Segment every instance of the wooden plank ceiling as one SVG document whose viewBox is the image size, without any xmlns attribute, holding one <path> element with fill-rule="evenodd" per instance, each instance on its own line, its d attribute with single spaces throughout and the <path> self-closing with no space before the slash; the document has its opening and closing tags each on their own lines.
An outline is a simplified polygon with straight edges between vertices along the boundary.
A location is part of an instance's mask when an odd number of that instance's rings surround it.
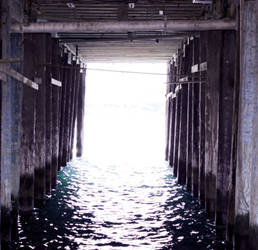
<svg viewBox="0 0 258 250">
<path fill-rule="evenodd" d="M 197 20 L 209 18 L 210 8 L 210 4 L 193 4 L 191 0 L 128 0 L 130 1 L 119 0 L 33 0 L 29 14 L 30 19 L 40 22 L 53 21 L 51 22 L 84 21 L 145 21 L 160 20 L 166 22 L 166 20 Z M 111 33 L 62 33 L 54 34 L 59 38 L 61 42 L 69 45 L 74 48 L 78 46 L 79 53 L 87 62 L 100 61 L 168 61 L 176 50 L 181 40 L 190 35 L 183 32 L 176 33 L 161 31 L 150 31 L 143 32 Z"/>
</svg>

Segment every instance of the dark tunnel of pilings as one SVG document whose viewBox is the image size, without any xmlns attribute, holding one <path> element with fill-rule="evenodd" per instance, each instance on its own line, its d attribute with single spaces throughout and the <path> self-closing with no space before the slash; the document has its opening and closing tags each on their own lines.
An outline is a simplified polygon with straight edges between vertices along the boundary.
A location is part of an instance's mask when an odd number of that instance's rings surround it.
<svg viewBox="0 0 258 250">
<path fill-rule="evenodd" d="M 249 60 L 249 64 L 244 63 L 239 67 L 239 41 L 238 33 L 234 31 L 204 31 L 197 37 L 190 37 L 183 42 L 177 52 L 168 65 L 168 77 L 166 111 L 166 159 L 173 168 L 174 175 L 177 179 L 178 183 L 183 185 L 193 196 L 198 198 L 202 207 L 206 210 L 207 216 L 215 221 L 216 227 L 216 235 L 218 239 L 227 240 L 230 248 L 247 250 L 252 249 L 257 249 L 257 227 L 256 223 L 257 209 L 257 162 L 252 150 L 257 140 L 257 126 L 246 123 L 255 117 L 254 108 L 257 103 L 257 93 L 254 76 L 255 66 L 255 60 L 249 58 L 252 48 L 252 41 L 245 40 L 245 50 L 242 55 L 243 60 Z M 239 72 L 240 67 L 242 72 L 242 80 Z M 243 83 L 239 85 L 239 77 Z"/>
<path fill-rule="evenodd" d="M 215 221 L 217 238 L 226 240 L 237 250 L 256 250 L 258 245 L 258 180 L 257 166 L 258 148 L 257 144 L 258 132 L 257 99 L 258 94 L 257 73 L 257 21 L 255 9 L 255 1 L 242 1 L 244 6 L 240 20 L 240 30 L 222 31 L 204 31 L 183 41 L 177 53 L 168 65 L 167 103 L 166 107 L 167 129 L 166 159 L 173 168 L 174 174 L 179 182 L 197 198 L 209 217 Z M 1 16 L 1 45 L 0 56 L 1 138 L 1 241 L 2 249 L 12 248 L 12 244 L 17 234 L 17 222 L 18 214 L 30 214 L 34 208 L 44 203 L 48 194 L 56 187 L 57 172 L 72 159 L 74 142 L 77 142 L 77 157 L 82 155 L 82 142 L 85 90 L 85 80 L 86 70 L 79 60 L 78 51 L 74 53 L 59 44 L 58 39 L 52 38 L 50 33 L 24 34 L 12 33 L 10 29 L 11 17 L 7 11 L 2 11 Z M 22 1 L 13 0 L 18 6 Z M 23 14 L 19 18 L 23 21 Z"/>
<path fill-rule="evenodd" d="M 51 38 L 51 34 L 25 34 L 23 38 L 20 34 L 14 34 L 10 36 L 11 57 L 24 57 L 23 62 L 12 63 L 11 67 L 36 83 L 35 87 L 23 85 L 10 77 L 2 82 L 2 111 L 8 113 L 1 116 L 10 119 L 2 120 L 2 146 L 1 177 L 1 229 L 2 249 L 11 248 L 15 233 L 17 229 L 17 214 L 30 214 L 34 208 L 43 205 L 47 195 L 56 187 L 58 170 L 72 159 L 73 149 L 75 141 L 77 150 L 76 155 L 81 157 L 82 153 L 85 87 L 86 70 L 76 55 L 72 54 L 68 49 L 60 45 L 57 39 Z M 76 129 L 77 138 L 74 137 Z"/>
</svg>

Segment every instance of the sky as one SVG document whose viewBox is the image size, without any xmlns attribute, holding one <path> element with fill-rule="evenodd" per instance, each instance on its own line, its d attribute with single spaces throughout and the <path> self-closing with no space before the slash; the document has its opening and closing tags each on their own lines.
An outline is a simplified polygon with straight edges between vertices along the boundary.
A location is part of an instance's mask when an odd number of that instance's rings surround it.
<svg viewBox="0 0 258 250">
<path fill-rule="evenodd" d="M 125 166 L 141 163 L 147 165 L 157 162 L 164 161 L 165 143 L 165 118 L 166 64 L 154 64 L 138 63 L 132 64 L 92 63 L 87 65 L 86 89 L 85 125 L 84 140 L 84 157 L 92 163 L 97 164 L 108 165 L 117 164 Z M 164 74 L 164 75 L 133 74 L 101 71 L 95 69 L 108 69 L 112 70 L 146 72 Z"/>
</svg>

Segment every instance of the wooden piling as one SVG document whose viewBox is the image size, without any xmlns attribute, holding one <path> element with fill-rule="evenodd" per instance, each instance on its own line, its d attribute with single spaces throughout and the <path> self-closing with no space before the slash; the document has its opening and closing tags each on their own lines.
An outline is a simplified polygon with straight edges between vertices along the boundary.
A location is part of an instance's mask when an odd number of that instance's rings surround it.
<svg viewBox="0 0 258 250">
<path fill-rule="evenodd" d="M 232 130 L 232 134 L 231 153 L 230 168 L 229 177 L 228 196 L 228 200 L 227 223 L 227 227 L 226 232 L 227 234 L 226 239 L 233 248 L 234 238 L 235 215 L 235 205 L 236 175 L 237 161 L 238 139 L 238 135 L 239 113 L 239 89 L 240 65 L 239 51 L 240 35 L 238 32 L 236 36 L 235 64 L 234 75 L 235 81 L 233 102 L 233 109 Z"/>
<path fill-rule="evenodd" d="M 21 160 L 21 139 L 21 115 L 22 111 L 21 107 L 22 99 L 22 85 L 11 77 L 7 76 L 5 81 L 2 82 L 1 115 L 1 196 L 1 240 L 3 249 L 9 249 L 11 242 L 11 235 L 12 225 L 16 226 L 17 215 L 18 211 L 18 198 L 20 178 L 19 164 Z M 1 7 L 7 11 L 1 13 L 1 23 L 2 45 L 1 49 L 3 58 L 9 58 L 13 56 L 23 56 L 23 48 L 21 44 L 22 36 L 18 35 L 10 35 L 9 31 L 11 20 L 11 10 L 10 6 L 15 3 L 5 0 L 1 2 Z M 23 72 L 22 64 L 18 62 L 18 63 L 8 66 L 15 68 L 18 72 Z"/>
<path fill-rule="evenodd" d="M 171 102 L 170 98 L 167 98 L 166 101 L 166 141 L 165 156 L 165 160 L 168 161 L 169 161 L 169 156 L 171 149 L 170 149 L 171 127 Z M 167 75 L 168 73 L 167 79 L 167 83 L 169 83 L 171 78 L 171 66 L 169 62 L 167 65 Z M 171 85 L 169 84 L 167 84 L 166 93 L 167 96 L 170 93 L 171 89 Z"/>
<path fill-rule="evenodd" d="M 65 141 L 64 135 L 65 119 L 66 99 L 67 83 L 68 69 L 66 68 L 67 64 L 68 57 L 68 53 L 64 53 L 67 51 L 63 50 L 62 56 L 61 63 L 63 67 L 61 69 L 61 76 L 62 84 L 61 97 L 60 116 L 60 128 L 59 139 L 60 137 L 59 144 L 59 151 L 58 166 L 58 170 L 60 170 L 62 165 L 63 166 L 65 165 L 65 161 L 63 157 L 64 147 L 64 139 Z"/>
<path fill-rule="evenodd" d="M 179 184 L 185 184 L 186 182 L 186 152 L 187 120 L 187 96 L 188 88 L 187 84 L 181 84 L 180 99 L 181 97 L 179 111 L 180 113 L 179 118 L 180 116 L 179 129 L 179 137 L 178 156 L 177 180 Z M 182 55 L 181 71 L 180 75 L 183 77 L 187 76 L 186 75 L 186 66 L 187 66 L 185 50 L 186 44 L 183 44 L 184 48 L 184 55 Z"/>
<path fill-rule="evenodd" d="M 216 180 L 218 160 L 218 140 L 219 106 L 220 67 L 221 57 L 221 53 L 219 53 L 222 45 L 222 31 L 208 31 L 207 52 L 207 82 L 206 87 L 205 110 L 205 191 L 206 195 L 205 200 L 205 205 L 206 211 L 209 217 L 215 219 L 216 197 Z M 214 53 L 215 50 L 218 53 Z"/>
<path fill-rule="evenodd" d="M 180 115 L 180 99 L 181 101 L 180 93 L 180 88 L 176 95 L 175 100 L 175 126 L 174 139 L 174 143 L 173 162 L 173 172 L 175 177 L 177 176 L 177 172 L 178 156 L 178 151 L 179 133 Z M 179 76 L 180 62 L 180 50 L 178 50 L 177 67 L 177 82 L 179 79 L 178 74 Z"/>
<path fill-rule="evenodd" d="M 192 86 L 192 194 L 196 197 L 198 197 L 199 177 L 199 142 L 200 138 L 199 131 L 199 89 L 200 85 L 198 80 L 196 80 L 196 81 Z M 193 43 L 193 66 L 199 64 L 199 38 L 195 37 Z M 198 72 L 192 74 L 193 77 L 199 77 Z"/>
<path fill-rule="evenodd" d="M 258 210 L 257 212 L 258 204 L 258 170 L 257 166 L 258 160 L 258 129 L 257 131 L 258 125 L 258 115 L 257 117 L 258 109 L 258 101 L 256 97 L 256 103 L 254 113 L 254 117 L 252 126 L 257 129 L 254 132 L 252 140 L 252 145 L 254 150 L 252 160 L 252 170 L 251 175 L 254 181 L 252 181 L 251 186 L 251 194 L 250 215 L 250 219 L 249 240 L 250 249 L 253 250 L 257 247 L 258 243 L 257 234 L 258 236 Z M 257 59 L 255 60 L 256 78 L 256 89 L 254 89 L 255 96 L 257 97 L 258 95 L 258 83 L 257 85 L 258 77 L 258 64 L 257 60 L 258 54 L 258 24 L 257 26 L 258 18 L 258 3 L 256 0 L 256 4 L 254 13 L 256 13 L 256 47 L 256 56 L 253 56 Z"/>
<path fill-rule="evenodd" d="M 76 146 L 77 150 L 76 155 L 77 157 L 81 157 L 83 152 L 83 141 L 84 135 L 83 137 L 84 125 L 84 119 L 85 101 L 85 94 L 86 88 L 85 84 L 86 76 L 86 70 L 83 70 L 81 74 L 80 73 L 80 78 L 78 94 L 78 99 L 77 118 L 77 142 Z"/>
<path fill-rule="evenodd" d="M 51 182 L 51 187 L 54 188 L 56 187 L 58 164 L 59 142 L 59 121 L 60 115 L 59 117 L 60 101 L 60 88 L 62 87 L 52 84 L 52 153 Z M 59 64 L 59 54 L 60 50 L 59 47 L 59 43 L 57 39 L 52 39 L 52 64 L 58 66 Z M 60 81 L 60 67 L 52 67 L 52 78 L 56 80 Z"/>
<path fill-rule="evenodd" d="M 35 105 L 37 92 L 28 86 L 24 86 L 23 100 L 22 105 L 22 144 L 21 148 L 22 150 L 21 173 L 21 181 L 19 198 L 20 208 L 20 212 L 27 213 L 32 211 L 34 207 L 34 177 L 35 155 Z M 37 45 L 33 42 L 34 35 L 26 34 L 24 37 L 24 75 L 30 79 L 34 79 L 35 75 L 35 72 L 37 56 L 35 55 L 35 51 L 37 51 Z"/>
<path fill-rule="evenodd" d="M 191 192 L 192 188 L 192 109 L 193 111 L 192 104 L 193 100 L 192 99 L 192 93 L 193 83 L 191 83 L 187 85 L 187 128 L 186 149 L 186 165 L 187 163 L 186 172 L 186 185 L 187 189 Z M 188 56 L 188 63 L 189 67 L 187 71 L 189 76 L 190 74 L 191 76 L 191 69 L 193 58 L 193 39 L 189 39 L 188 52 L 187 50 Z"/>
<path fill-rule="evenodd" d="M 241 13 L 240 26 L 241 37 L 240 44 L 240 88 L 239 119 L 238 142 L 238 155 L 236 176 L 235 219 L 235 247 L 240 250 L 247 249 L 256 249 L 258 244 L 257 239 L 258 226 L 257 211 L 257 178 L 257 147 L 257 77 L 257 26 L 257 12 L 256 8 L 257 6 L 255 1 L 247 1 L 241 2 L 240 9 Z"/>
<path fill-rule="evenodd" d="M 38 49 L 34 50 L 37 52 L 36 59 L 37 65 L 36 69 L 35 76 L 41 83 L 39 85 L 39 89 L 36 94 L 36 111 L 35 134 L 35 167 L 34 171 L 35 177 L 34 193 L 35 199 L 35 205 L 44 202 L 46 191 L 46 176 L 45 178 L 46 164 L 46 77 L 45 73 L 46 65 L 39 65 L 38 58 L 44 63 L 46 60 L 46 42 L 47 34 L 33 34 L 33 38 L 32 38 L 34 46 Z"/>
<path fill-rule="evenodd" d="M 12 206 L 11 214 L 12 236 L 12 242 L 16 238 L 18 230 L 18 221 L 19 201 L 20 179 L 20 164 L 22 159 L 21 154 L 21 146 L 22 124 L 21 125 L 22 117 L 22 106 L 23 86 L 21 83 L 13 79 L 12 78 L 13 90 L 14 91 L 13 95 L 17 97 L 12 107 L 14 116 L 13 118 L 12 131 L 12 167 L 11 165 L 12 171 L 12 184 L 11 182 L 12 188 L 11 196 Z M 23 50 L 24 50 L 22 42 L 23 40 L 23 36 L 18 34 L 11 34 L 11 57 L 15 58 L 16 57 L 23 58 Z M 23 74 L 23 62 L 17 62 L 11 64 L 12 69 L 16 70 L 18 72 Z"/>
<path fill-rule="evenodd" d="M 170 142 L 169 159 L 169 165 L 172 166 L 173 166 L 174 158 L 173 160 L 174 154 L 174 146 L 175 148 L 174 141 L 175 123 L 175 98 L 171 97 L 170 98 L 170 120 L 171 118 L 170 125 L 170 129 L 169 127 L 170 133 L 170 139 L 169 137 Z M 170 78 L 170 82 L 175 82 L 176 80 L 176 71 L 175 62 L 174 60 L 170 66 L 171 77 Z M 175 85 L 170 85 L 170 91 L 174 93 L 175 91 Z"/>
<path fill-rule="evenodd" d="M 64 124 L 63 143 L 62 163 L 62 166 L 66 166 L 66 164 L 69 160 L 69 135 L 70 125 L 71 99 L 72 87 L 73 75 L 73 71 L 71 67 L 66 69 L 66 82 L 65 80 L 66 87 L 66 99 L 64 117 Z M 71 57 L 71 53 L 70 56 L 68 53 L 68 57 Z M 71 64 L 68 64 L 68 66 L 71 66 Z"/>
<path fill-rule="evenodd" d="M 205 90 L 206 86 L 207 70 L 207 65 L 206 69 L 203 67 L 199 69 L 200 84 L 199 87 L 199 137 L 200 135 L 199 144 L 199 178 L 198 176 L 199 182 L 199 188 L 198 195 L 201 204 L 204 208 L 205 204 Z M 207 32 L 201 32 L 200 35 L 199 57 L 199 65 L 203 65 L 207 64 Z"/>
<path fill-rule="evenodd" d="M 70 160 L 72 159 L 73 155 L 74 140 L 75 124 L 77 116 L 78 100 L 78 90 L 80 78 L 80 63 L 79 65 L 76 61 L 75 63 L 75 68 L 74 87 L 73 85 L 74 90 L 72 108 L 72 110 L 71 115 L 72 113 L 71 122 L 71 127 L 70 144 Z"/>
<path fill-rule="evenodd" d="M 218 164 L 217 169 L 216 188 L 217 192 L 216 197 L 216 218 L 217 238 L 226 239 L 227 212 L 228 204 L 228 190 L 229 182 L 230 166 L 231 154 L 232 132 L 233 108 L 234 80 L 234 74 L 233 74 L 235 67 L 235 46 L 236 36 L 235 32 L 227 31 L 223 31 L 222 36 L 222 46 L 221 51 L 222 55 L 221 66 L 221 76 L 219 98 L 219 121 L 218 144 Z"/>
<path fill-rule="evenodd" d="M 45 171 L 46 177 L 46 193 L 50 193 L 51 189 L 51 182 L 52 176 L 51 178 L 52 168 L 52 110 L 52 92 L 51 75 L 52 67 L 47 65 L 46 69 L 46 173 Z M 52 60 L 52 48 L 51 37 L 49 34 L 46 39 L 46 64 L 51 66 Z"/>
</svg>

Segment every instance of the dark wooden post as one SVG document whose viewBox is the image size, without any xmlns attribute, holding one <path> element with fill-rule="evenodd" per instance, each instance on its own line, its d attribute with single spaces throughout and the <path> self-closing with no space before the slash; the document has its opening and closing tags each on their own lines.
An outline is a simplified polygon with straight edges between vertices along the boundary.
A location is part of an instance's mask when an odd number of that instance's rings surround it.
<svg viewBox="0 0 258 250">
<path fill-rule="evenodd" d="M 170 98 L 167 98 L 166 101 L 166 143 L 165 156 L 165 160 L 168 161 L 169 161 L 169 154 L 171 150 L 170 148 L 170 144 L 171 130 L 170 131 L 171 123 L 171 103 Z M 171 78 L 171 67 L 169 62 L 167 65 L 167 75 L 168 73 L 167 79 L 167 83 L 169 83 Z M 167 84 L 166 94 L 170 94 L 169 93 L 171 90 L 171 85 L 169 84 Z"/>
<path fill-rule="evenodd" d="M 177 176 L 177 172 L 178 156 L 178 149 L 179 133 L 180 115 L 180 100 L 181 102 L 180 90 L 176 93 L 175 102 L 175 125 L 174 140 L 174 144 L 173 169 L 174 176 Z M 179 50 L 178 49 L 177 60 L 177 81 L 179 81 L 179 76 L 178 78 L 179 73 L 181 57 L 180 55 L 181 51 Z"/>
<path fill-rule="evenodd" d="M 34 177 L 35 155 L 35 105 L 37 92 L 28 86 L 24 86 L 23 100 L 22 107 L 22 144 L 21 148 L 22 150 L 21 173 L 21 178 L 19 199 L 20 211 L 24 213 L 25 212 L 31 212 L 34 207 Z M 34 80 L 35 74 L 35 68 L 36 58 L 35 51 L 37 51 L 37 45 L 35 45 L 33 39 L 35 35 L 27 34 L 24 37 L 24 75 L 30 79 Z"/>
<path fill-rule="evenodd" d="M 66 101 L 67 81 L 68 73 L 68 69 L 66 68 L 68 59 L 68 54 L 66 50 L 63 50 L 63 52 L 61 62 L 62 63 L 61 74 L 62 87 L 61 94 L 60 116 L 60 130 L 59 139 L 60 137 L 59 144 L 59 153 L 58 166 L 58 170 L 60 170 L 61 166 L 64 165 L 63 152 L 64 154 L 64 143 L 65 137 L 64 139 L 65 125 L 65 117 Z"/>
<path fill-rule="evenodd" d="M 171 118 L 170 127 L 170 144 L 169 161 L 169 165 L 172 166 L 173 166 L 174 148 L 174 141 L 175 123 L 175 98 L 171 97 L 170 98 L 170 120 Z M 170 67 L 171 67 L 171 75 L 170 82 L 172 82 L 172 83 L 176 81 L 176 69 L 174 59 L 173 61 Z M 175 91 L 175 86 L 177 85 L 172 84 L 170 88 L 170 91 L 173 92 Z"/>
<path fill-rule="evenodd" d="M 180 119 L 179 134 L 180 132 L 179 139 L 179 149 L 178 164 L 177 175 L 178 183 L 181 184 L 185 184 L 186 182 L 186 145 L 187 125 L 187 96 L 188 88 L 187 84 L 181 84 L 181 88 L 180 115 Z M 184 42 L 183 46 L 184 54 L 182 57 L 181 70 L 181 74 L 179 74 L 183 77 L 186 77 L 186 68 L 187 64 L 186 51 L 186 46 L 187 46 Z"/>
<path fill-rule="evenodd" d="M 72 110 L 71 128 L 70 145 L 71 150 L 70 155 L 70 159 L 72 159 L 73 153 L 74 140 L 75 124 L 77 117 L 78 99 L 78 90 L 80 78 L 80 65 L 76 60 L 75 68 L 75 72 L 74 89 L 74 94 Z"/>
<path fill-rule="evenodd" d="M 199 142 L 200 140 L 199 153 L 199 195 L 200 202 L 202 206 L 205 206 L 205 91 L 206 83 L 205 79 L 207 78 L 207 32 L 201 32 L 200 35 L 200 47 L 199 58 L 200 67 L 199 71 L 200 71 L 199 75 L 200 77 L 199 96 L 199 133 L 200 137 Z M 206 67 L 205 65 L 206 62 Z"/>
<path fill-rule="evenodd" d="M 218 162 L 217 171 L 216 188 L 217 192 L 216 199 L 216 216 L 217 236 L 223 239 L 226 237 L 227 214 L 228 202 L 228 191 L 229 181 L 230 167 L 231 153 L 232 131 L 233 107 L 234 79 L 235 61 L 235 46 L 236 36 L 235 31 L 223 31 L 222 36 L 222 42 L 223 44 L 221 54 L 222 52 L 221 70 L 220 93 L 219 103 L 220 107 L 219 112 L 219 132 L 218 136 L 219 141 L 218 150 Z"/>
<path fill-rule="evenodd" d="M 77 120 L 77 157 L 81 157 L 83 152 L 83 138 L 84 122 L 84 118 L 85 100 L 85 92 L 86 88 L 85 84 L 86 76 L 86 70 L 82 70 L 82 72 L 80 75 L 79 91 L 78 98 Z"/>
<path fill-rule="evenodd" d="M 198 184 L 199 170 L 199 141 L 200 137 L 199 132 L 199 86 L 200 84 L 198 80 L 195 80 L 195 83 L 193 83 L 192 88 L 192 194 L 196 197 L 198 197 L 198 190 L 199 182 Z M 198 64 L 199 62 L 199 38 L 195 37 L 193 43 L 193 66 Z M 195 78 L 199 76 L 198 71 L 197 73 L 193 73 L 192 76 Z"/>
<path fill-rule="evenodd" d="M 52 162 L 52 89 L 51 78 L 51 74 L 52 66 L 51 68 L 52 60 L 52 50 L 51 35 L 49 34 L 46 39 L 46 63 L 51 65 L 46 67 L 46 173 L 46 193 L 49 193 L 51 190 L 51 182 Z"/>
<path fill-rule="evenodd" d="M 36 72 L 35 73 L 37 78 L 41 79 L 41 84 L 39 84 L 39 89 L 36 95 L 36 112 L 35 135 L 35 169 L 34 171 L 35 175 L 35 183 L 34 188 L 35 202 L 40 203 L 45 200 L 46 188 L 45 174 L 46 164 L 46 119 L 46 83 L 45 85 L 46 79 L 45 73 L 46 65 L 40 65 L 40 63 L 44 64 L 46 61 L 46 40 L 47 34 L 33 34 L 33 38 L 32 38 L 34 46 L 37 48 L 37 56 L 36 60 L 37 64 Z M 40 62 L 38 61 L 40 57 Z"/>
<path fill-rule="evenodd" d="M 240 7 L 240 12 L 241 16 L 240 23 L 240 89 L 239 118 L 237 166 L 236 173 L 236 190 L 235 211 L 236 215 L 235 222 L 235 248 L 241 250 L 248 249 L 253 250 L 257 248 L 258 242 L 258 230 L 257 209 L 258 205 L 257 182 L 258 171 L 257 164 L 257 154 L 258 156 L 257 143 L 258 134 L 257 129 L 258 125 L 257 114 L 258 107 L 257 98 L 258 93 L 257 84 L 257 18 L 258 6 L 257 1 L 242 1 Z"/>
<path fill-rule="evenodd" d="M 69 59 L 68 67 L 69 66 L 70 66 L 66 71 L 67 74 L 65 75 L 66 81 L 65 79 L 66 89 L 66 100 L 65 107 L 64 124 L 63 143 L 62 163 L 63 166 L 65 166 L 69 159 L 69 132 L 70 126 L 71 98 L 72 88 L 73 74 L 73 70 L 71 66 L 71 60 L 68 58 Z M 68 57 L 70 57 L 71 57 L 71 54 L 68 54 Z"/>
<path fill-rule="evenodd" d="M 11 234 L 12 224 L 16 224 L 18 209 L 18 199 L 20 180 L 21 144 L 21 129 L 22 107 L 22 98 L 23 90 L 22 83 L 18 82 L 7 75 L 6 80 L 2 82 L 1 101 L 1 171 L 1 229 L 2 245 L 3 249 L 9 249 L 11 242 Z M 12 10 L 12 4 L 20 4 L 16 1 L 9 1 L 3 0 L 1 3 L 1 8 L 7 10 L 1 13 L 2 53 L 2 58 L 9 58 L 13 56 L 23 58 L 23 47 L 21 43 L 22 39 L 22 35 L 10 35 L 9 29 L 13 15 Z M 16 63 L 7 65 L 22 73 L 23 73 L 22 63 Z M 15 18 L 22 18 L 22 13 L 21 16 Z"/>
<path fill-rule="evenodd" d="M 235 219 L 235 204 L 236 176 L 237 158 L 238 140 L 239 108 L 239 90 L 240 74 L 239 70 L 240 66 L 239 49 L 240 35 L 238 31 L 236 36 L 235 65 L 235 72 L 234 77 L 235 79 L 233 103 L 233 114 L 232 135 L 231 152 L 230 171 L 229 176 L 228 197 L 228 201 L 227 224 L 227 240 L 233 248 L 234 235 Z"/>
<path fill-rule="evenodd" d="M 52 85 L 52 163 L 51 182 L 52 188 L 55 188 L 56 184 L 58 167 L 58 163 L 59 143 L 59 125 L 60 93 L 60 86 L 54 85 Z M 52 39 L 52 65 L 53 63 L 52 72 L 52 77 L 56 80 L 60 81 L 60 75 L 59 58 L 59 43 L 57 39 Z"/>
<path fill-rule="evenodd" d="M 205 206 L 208 216 L 215 219 L 216 192 L 216 181 L 218 158 L 218 137 L 219 115 L 219 99 L 220 73 L 221 52 L 220 52 L 222 45 L 222 31 L 209 31 L 207 35 L 207 47 L 207 82 L 206 87 L 205 110 L 205 191 L 206 195 Z"/>
<path fill-rule="evenodd" d="M 72 151 L 71 144 L 72 130 L 74 110 L 75 88 L 77 79 L 76 68 L 76 60 L 74 56 L 72 56 L 72 71 L 71 88 L 70 100 L 69 115 L 69 123 L 68 140 L 68 149 L 67 147 L 68 152 L 68 156 L 67 162 L 71 160 L 71 153 Z"/>
<path fill-rule="evenodd" d="M 191 191 L 192 189 L 192 109 L 193 111 L 192 104 L 192 92 L 193 84 L 191 83 L 186 87 L 188 87 L 187 96 L 187 129 L 186 148 L 186 162 L 187 166 L 186 171 L 186 184 L 187 190 Z M 191 76 L 191 69 L 193 58 L 193 40 L 191 37 L 189 40 L 189 44 L 187 52 L 188 56 L 188 69 L 187 71 L 189 76 Z M 191 77 L 189 81 L 192 81 Z"/>
</svg>

